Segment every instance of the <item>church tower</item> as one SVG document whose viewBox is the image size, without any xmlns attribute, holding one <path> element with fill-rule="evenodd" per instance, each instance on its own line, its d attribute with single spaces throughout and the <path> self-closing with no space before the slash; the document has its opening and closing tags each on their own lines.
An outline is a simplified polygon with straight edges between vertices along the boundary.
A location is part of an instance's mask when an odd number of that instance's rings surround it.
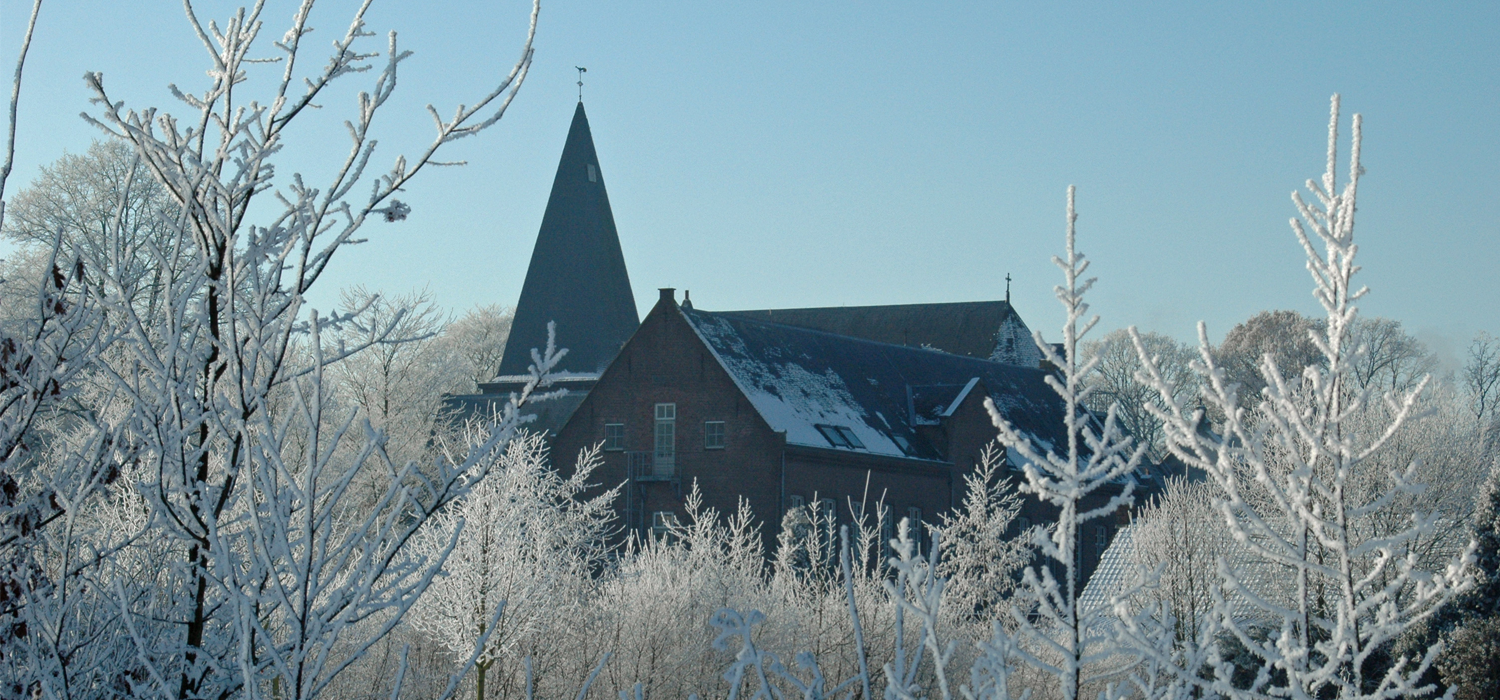
<svg viewBox="0 0 1500 700">
<path fill-rule="evenodd" d="M 601 373 L 639 326 L 639 318 L 584 106 L 580 99 L 572 119 L 498 372 L 501 380 L 527 374 L 533 348 L 545 348 L 549 320 L 556 323 L 556 346 L 569 349 L 557 370 L 578 373 Z"/>
</svg>

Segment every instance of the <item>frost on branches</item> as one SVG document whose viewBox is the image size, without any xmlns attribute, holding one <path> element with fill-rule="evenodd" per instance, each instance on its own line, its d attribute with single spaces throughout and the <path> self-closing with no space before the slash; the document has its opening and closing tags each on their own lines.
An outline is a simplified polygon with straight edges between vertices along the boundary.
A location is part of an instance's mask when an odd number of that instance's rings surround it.
<svg viewBox="0 0 1500 700">
<path fill-rule="evenodd" d="M 391 33 L 380 50 L 366 52 L 365 2 L 334 41 L 327 62 L 310 61 L 302 41 L 313 31 L 314 1 L 303 0 L 279 40 L 260 41 L 262 6 L 240 10 L 223 23 L 201 21 L 192 2 L 183 4 L 190 28 L 209 54 L 208 80 L 200 91 L 171 87 L 187 113 L 131 108 L 107 91 L 101 73 L 84 76 L 96 111 L 84 117 L 134 154 L 127 178 L 150 178 L 171 203 L 150 236 L 136 236 L 114 216 L 97 241 L 54 263 L 39 289 L 40 312 L 4 339 L 3 485 L 3 653 L 0 692 L 63 698 L 105 694 L 186 698 L 315 697 L 403 619 L 443 565 L 449 549 L 420 553 L 412 541 L 425 523 L 486 476 L 485 456 L 505 446 L 521 423 L 519 408 L 543 385 L 560 354 L 552 347 L 536 358 L 530 385 L 507 406 L 482 443 L 453 459 L 393 460 L 387 450 L 389 436 L 330 398 L 329 368 L 393 334 L 389 324 L 352 346 L 330 340 L 336 327 L 357 321 L 367 307 L 323 318 L 303 307 L 305 295 L 370 217 L 397 219 L 408 210 L 392 198 L 448 144 L 490 127 L 502 117 L 529 70 L 537 9 L 534 3 L 519 58 L 486 93 L 442 119 L 432 107 L 436 134 L 415 157 L 396 156 L 386 172 L 365 177 L 377 149 L 372 124 L 397 85 L 398 68 L 407 56 Z M 272 163 L 290 130 L 333 104 L 336 83 L 367 79 L 344 126 L 350 146 L 325 183 L 278 177 Z M 267 71 L 268 94 L 248 95 L 256 71 Z M 378 484 L 368 497 L 350 497 L 355 483 Z M 142 262 L 164 275 L 144 278 L 136 272 Z"/>
<path fill-rule="evenodd" d="M 608 555 L 605 539 L 609 534 L 618 487 L 586 499 L 579 497 L 591 484 L 588 480 L 601 462 L 597 448 L 581 454 L 571 474 L 565 478 L 548 463 L 546 443 L 541 435 L 524 433 L 505 445 L 496 445 L 485 459 L 495 461 L 486 478 L 434 519 L 417 537 L 418 550 L 433 559 L 446 558 L 447 564 L 417 605 L 411 626 L 432 637 L 453 653 L 462 654 L 483 645 L 475 666 L 477 699 L 484 700 L 486 674 L 499 657 L 539 642 L 535 635 L 549 627 L 551 617 L 581 615 L 586 584 Z M 468 425 L 457 455 L 489 443 L 489 424 Z"/>
<path fill-rule="evenodd" d="M 1219 555 L 1214 595 L 1212 649 L 1186 648 L 1156 630 L 1170 621 L 1139 616 L 1125 621 L 1122 636 L 1149 660 L 1148 667 L 1176 679 L 1169 689 L 1141 682 L 1148 695 L 1170 697 L 1209 692 L 1231 697 L 1354 698 L 1420 697 L 1436 691 L 1421 680 L 1442 649 L 1440 644 L 1407 656 L 1392 654 L 1397 640 L 1470 585 L 1470 548 L 1430 567 L 1424 566 L 1422 543 L 1434 533 L 1439 517 L 1418 507 L 1405 510 L 1399 526 L 1391 527 L 1390 509 L 1418 503 L 1420 458 L 1401 464 L 1382 463 L 1400 429 L 1412 420 L 1427 380 L 1385 392 L 1356 376 L 1371 346 L 1354 342 L 1358 300 L 1367 290 L 1354 287 L 1355 261 L 1354 222 L 1360 165 L 1360 116 L 1354 116 L 1348 182 L 1337 188 L 1338 95 L 1332 99 L 1326 170 L 1320 182 L 1308 182 L 1312 203 L 1293 193 L 1298 213 L 1291 226 L 1306 252 L 1316 297 L 1327 317 L 1307 338 L 1321 357 L 1288 377 L 1268 353 L 1257 368 L 1265 387 L 1249 410 L 1212 353 L 1203 324 L 1199 325 L 1203 402 L 1225 416 L 1216 433 L 1199 430 L 1198 415 L 1187 408 L 1141 345 L 1142 379 L 1157 389 L 1166 408 L 1158 409 L 1172 452 L 1191 466 L 1204 470 L 1217 488 L 1214 504 L 1237 545 L 1236 556 Z M 1377 427 L 1368 425 L 1371 414 L 1384 417 Z"/>
<path fill-rule="evenodd" d="M 1117 509 L 1130 505 L 1133 480 L 1128 476 L 1136 469 L 1145 450 L 1124 433 L 1112 404 L 1101 420 L 1086 408 L 1092 389 L 1090 378 L 1097 368 L 1098 356 L 1082 354 L 1082 340 L 1098 321 L 1097 316 L 1083 322 L 1089 308 L 1083 297 L 1096 280 L 1082 277 L 1089 264 L 1076 249 L 1074 188 L 1068 188 L 1066 257 L 1052 259 L 1064 274 L 1065 282 L 1055 291 L 1066 312 L 1061 353 L 1037 334 L 1034 341 L 1047 360 L 1059 370 L 1045 379 L 1063 400 L 1067 446 L 1041 446 L 1011 425 L 990 401 L 986 403 L 1003 445 L 1017 455 L 1026 480 L 1020 489 L 1060 509 L 1056 522 L 1035 532 L 1034 542 L 1043 564 L 1027 568 L 1006 612 L 993 624 L 993 637 L 984 644 L 987 678 L 974 688 L 990 697 L 1007 697 L 1017 664 L 1029 665 L 1044 672 L 1063 699 L 1078 698 L 1083 686 L 1097 680 L 1088 673 L 1108 664 L 1113 655 L 1107 636 L 1106 609 L 1083 610 L 1079 604 L 1082 589 L 1079 552 L 1081 527 L 1089 521 L 1113 516 Z M 1124 487 L 1096 507 L 1084 510 L 1084 499 L 1114 483 Z"/>
</svg>

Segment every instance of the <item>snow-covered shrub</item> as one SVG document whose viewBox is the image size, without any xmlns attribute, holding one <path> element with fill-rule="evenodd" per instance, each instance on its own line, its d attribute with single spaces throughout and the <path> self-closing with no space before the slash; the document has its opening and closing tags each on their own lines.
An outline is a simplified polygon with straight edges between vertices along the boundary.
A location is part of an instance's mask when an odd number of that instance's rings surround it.
<svg viewBox="0 0 1500 700">
<path fill-rule="evenodd" d="M 497 445 L 486 458 L 495 460 L 484 479 L 431 520 L 417 538 L 416 547 L 434 559 L 446 555 L 446 564 L 413 611 L 411 626 L 439 642 L 451 654 L 462 656 L 487 637 L 475 666 L 476 699 L 484 700 L 486 674 L 498 658 L 533 646 L 580 614 L 589 579 L 605 561 L 617 487 L 588 498 L 581 497 L 600 462 L 597 450 L 584 451 L 566 479 L 548 462 L 546 442 L 540 434 L 523 433 L 507 445 Z M 469 425 L 464 444 L 455 446 L 455 458 L 489 442 L 489 424 Z"/>
</svg>

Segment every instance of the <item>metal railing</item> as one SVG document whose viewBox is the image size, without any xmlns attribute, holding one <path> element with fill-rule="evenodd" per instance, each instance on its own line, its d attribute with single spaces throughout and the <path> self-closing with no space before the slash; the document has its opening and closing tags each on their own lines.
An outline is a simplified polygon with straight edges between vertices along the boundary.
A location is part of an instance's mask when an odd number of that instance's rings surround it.
<svg viewBox="0 0 1500 700">
<path fill-rule="evenodd" d="M 644 531 L 649 525 L 646 521 L 644 485 L 648 483 L 670 483 L 679 498 L 681 494 L 680 480 L 675 459 L 670 461 L 655 459 L 655 454 L 650 451 L 628 451 L 626 455 L 627 479 L 625 485 L 625 526 L 629 529 Z"/>
</svg>

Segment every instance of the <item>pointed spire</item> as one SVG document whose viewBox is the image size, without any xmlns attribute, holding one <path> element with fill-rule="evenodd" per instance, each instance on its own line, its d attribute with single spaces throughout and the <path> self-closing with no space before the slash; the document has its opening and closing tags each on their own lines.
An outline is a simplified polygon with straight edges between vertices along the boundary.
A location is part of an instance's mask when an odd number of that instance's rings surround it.
<svg viewBox="0 0 1500 700">
<path fill-rule="evenodd" d="M 609 364 L 640 322 L 584 107 L 580 100 L 576 108 L 535 245 L 498 375 L 525 375 L 531 362 L 531 349 L 545 347 L 548 321 L 557 322 L 556 345 L 569 351 L 557 369 L 575 372 L 598 372 Z"/>
</svg>

